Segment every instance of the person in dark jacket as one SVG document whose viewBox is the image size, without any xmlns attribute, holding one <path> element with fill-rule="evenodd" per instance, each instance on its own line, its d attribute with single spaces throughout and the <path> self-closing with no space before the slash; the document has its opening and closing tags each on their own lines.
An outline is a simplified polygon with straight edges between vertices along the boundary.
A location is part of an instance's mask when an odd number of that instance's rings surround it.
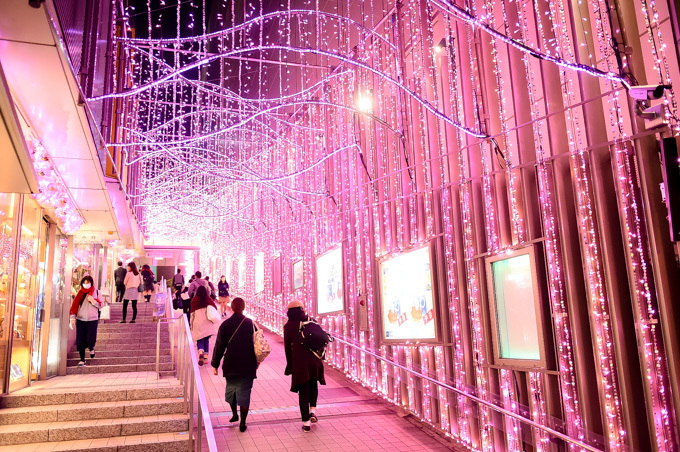
<svg viewBox="0 0 680 452">
<path fill-rule="evenodd" d="M 284 342 L 286 361 L 285 375 L 292 375 L 291 392 L 297 392 L 299 396 L 300 411 L 303 423 L 302 429 L 305 433 L 311 431 L 311 423 L 319 422 L 315 413 L 318 396 L 318 384 L 326 385 L 323 362 L 302 344 L 301 336 L 299 330 L 300 322 L 309 320 L 303 309 L 303 304 L 299 301 L 291 301 L 287 308 L 288 321 L 284 326 Z"/>
<path fill-rule="evenodd" d="M 123 265 L 122 260 L 117 262 L 118 267 L 114 273 L 115 278 L 116 294 L 116 302 L 122 302 L 124 298 L 124 294 L 126 289 L 124 281 L 127 271 Z"/>
<path fill-rule="evenodd" d="M 220 313 L 223 318 L 227 315 L 227 310 L 229 302 L 229 285 L 224 275 L 222 275 L 218 284 L 218 296 Z"/>
<path fill-rule="evenodd" d="M 257 329 L 252 321 L 244 316 L 245 302 L 242 298 L 237 298 L 232 301 L 233 315 L 222 323 L 218 331 L 212 357 L 211 364 L 214 374 L 217 375 L 220 363 L 224 357 L 222 368 L 226 383 L 225 399 L 230 405 L 233 415 L 229 422 L 235 422 L 239 420 L 237 404 L 240 408 L 240 431 L 243 432 L 247 429 L 246 420 L 249 408 L 252 387 L 258 365 L 255 355 L 253 340 L 253 332 Z"/>
<path fill-rule="evenodd" d="M 215 288 L 212 282 L 210 281 L 209 276 L 205 276 L 205 281 L 206 281 L 208 285 L 210 298 L 214 301 L 218 300 L 215 292 Z"/>
<path fill-rule="evenodd" d="M 151 297 L 155 289 L 154 285 L 155 281 L 155 276 L 151 269 L 149 265 L 145 264 L 142 267 L 141 275 L 142 275 L 144 293 L 144 297 L 147 303 L 150 302 Z"/>
</svg>

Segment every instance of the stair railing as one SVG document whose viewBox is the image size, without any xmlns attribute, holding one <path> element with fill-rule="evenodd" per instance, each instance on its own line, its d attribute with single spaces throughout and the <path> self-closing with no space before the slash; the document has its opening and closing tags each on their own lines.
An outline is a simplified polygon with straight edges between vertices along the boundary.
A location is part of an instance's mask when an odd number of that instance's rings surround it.
<svg viewBox="0 0 680 452">
<path fill-rule="evenodd" d="M 166 301 L 164 316 L 158 319 L 157 334 L 156 365 L 157 378 L 160 378 L 160 342 L 161 324 L 168 324 L 170 330 L 171 352 L 173 367 L 177 372 L 177 377 L 184 389 L 184 410 L 189 416 L 189 432 L 194 433 L 194 408 L 195 394 L 198 398 L 196 434 L 196 440 L 191 443 L 190 451 L 202 452 L 203 430 L 205 433 L 209 452 L 214 452 L 218 451 L 204 387 L 199 369 L 197 353 L 191 333 L 189 322 L 187 316 L 183 314 L 174 318 L 171 289 L 167 288 Z"/>
</svg>

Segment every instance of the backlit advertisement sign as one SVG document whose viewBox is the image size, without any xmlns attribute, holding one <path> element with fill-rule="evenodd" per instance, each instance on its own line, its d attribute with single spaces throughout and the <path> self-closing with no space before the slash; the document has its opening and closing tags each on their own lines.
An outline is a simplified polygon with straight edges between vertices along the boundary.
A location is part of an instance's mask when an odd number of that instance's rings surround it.
<svg viewBox="0 0 680 452">
<path fill-rule="evenodd" d="M 434 301 L 431 264 L 429 247 L 423 247 L 385 260 L 380 263 L 381 289 L 381 300 L 383 335 L 383 340 L 437 340 L 436 315 L 436 309 Z"/>
</svg>

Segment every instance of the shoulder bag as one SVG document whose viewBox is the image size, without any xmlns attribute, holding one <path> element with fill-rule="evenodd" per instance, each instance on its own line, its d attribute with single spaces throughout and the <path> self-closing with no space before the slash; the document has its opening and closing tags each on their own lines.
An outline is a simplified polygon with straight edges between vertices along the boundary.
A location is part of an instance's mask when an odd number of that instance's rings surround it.
<svg viewBox="0 0 680 452">
<path fill-rule="evenodd" d="M 262 363 L 271 352 L 271 347 L 264 335 L 262 329 L 256 327 L 255 322 L 253 322 L 253 337 L 254 347 L 256 359 L 258 364 Z"/>
</svg>

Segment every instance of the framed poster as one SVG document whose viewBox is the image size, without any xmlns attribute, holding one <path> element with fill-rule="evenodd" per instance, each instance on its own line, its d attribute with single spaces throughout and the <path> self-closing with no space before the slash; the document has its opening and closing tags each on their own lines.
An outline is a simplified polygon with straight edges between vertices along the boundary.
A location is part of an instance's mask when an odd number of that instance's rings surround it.
<svg viewBox="0 0 680 452">
<path fill-rule="evenodd" d="M 435 299 L 433 291 L 433 276 L 430 245 L 414 249 L 398 255 L 382 260 L 379 265 L 380 281 L 382 332 L 382 340 L 399 342 L 408 341 L 438 341 L 438 307 L 435 303 Z"/>
<path fill-rule="evenodd" d="M 304 263 L 303 258 L 299 260 L 294 262 L 292 268 L 292 285 L 293 291 L 303 287 L 304 283 Z"/>
<path fill-rule="evenodd" d="M 264 291 L 264 254 L 265 253 L 261 252 L 256 255 L 255 260 L 255 294 L 260 293 Z"/>
<path fill-rule="evenodd" d="M 282 285 L 282 260 L 281 256 L 276 256 L 272 262 L 272 288 L 273 294 L 279 294 L 283 292 Z"/>
<path fill-rule="evenodd" d="M 238 263 L 238 286 L 241 290 L 245 288 L 246 282 L 246 257 L 243 253 L 239 258 Z"/>
<path fill-rule="evenodd" d="M 342 248 L 343 247 L 339 246 L 321 255 L 317 256 L 316 263 L 317 295 L 317 314 L 324 314 L 335 313 L 344 311 L 344 294 Z"/>
<path fill-rule="evenodd" d="M 541 309 L 541 302 L 537 279 L 534 247 L 530 246 L 512 252 L 486 258 L 487 276 L 494 357 L 494 363 L 517 366 L 542 367 L 546 366 L 544 336 Z"/>
</svg>

